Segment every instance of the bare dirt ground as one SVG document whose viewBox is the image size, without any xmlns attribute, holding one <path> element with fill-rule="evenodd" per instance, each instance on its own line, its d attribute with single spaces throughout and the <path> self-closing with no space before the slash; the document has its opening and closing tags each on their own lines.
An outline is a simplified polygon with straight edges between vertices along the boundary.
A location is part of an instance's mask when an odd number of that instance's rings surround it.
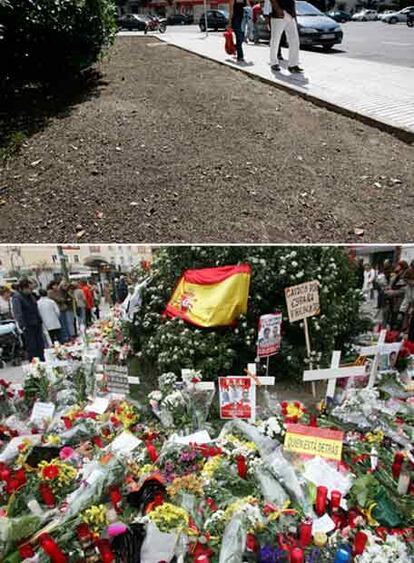
<svg viewBox="0 0 414 563">
<path fill-rule="evenodd" d="M 234 71 L 149 38 L 119 37 L 108 59 L 99 66 L 100 76 L 82 85 L 81 91 L 69 91 L 17 108 L 21 125 L 29 133 L 20 151 L 0 168 L 0 242 L 163 242 L 392 242 L 413 241 L 414 185 L 414 148 L 388 134 L 326 110 Z"/>
</svg>

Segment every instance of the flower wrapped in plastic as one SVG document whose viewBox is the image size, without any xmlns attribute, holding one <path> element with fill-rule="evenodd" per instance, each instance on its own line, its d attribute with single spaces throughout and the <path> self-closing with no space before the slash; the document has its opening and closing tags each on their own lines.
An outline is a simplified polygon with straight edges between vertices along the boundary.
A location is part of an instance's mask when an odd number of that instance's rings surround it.
<svg viewBox="0 0 414 563">
<path fill-rule="evenodd" d="M 256 446 L 261 456 L 263 457 L 270 454 L 274 450 L 277 445 L 277 442 L 268 436 L 264 435 L 258 428 L 242 420 L 230 420 L 224 424 L 217 441 L 225 438 L 226 435 L 235 432 L 237 432 L 247 437 L 249 441 L 253 442 Z"/>
</svg>

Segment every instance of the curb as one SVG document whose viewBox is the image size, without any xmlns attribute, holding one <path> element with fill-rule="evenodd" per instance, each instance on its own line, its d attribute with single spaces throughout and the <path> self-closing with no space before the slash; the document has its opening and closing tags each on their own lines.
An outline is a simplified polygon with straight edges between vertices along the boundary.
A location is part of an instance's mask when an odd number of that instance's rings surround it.
<svg viewBox="0 0 414 563">
<path fill-rule="evenodd" d="M 390 134 L 398 138 L 409 145 L 414 144 L 414 132 L 390 124 L 377 119 L 343 107 L 303 91 L 293 85 L 288 85 L 284 82 L 279 81 L 257 75 L 241 67 L 234 66 L 224 61 L 217 60 L 208 55 L 197 53 L 188 48 L 168 42 L 168 38 L 155 37 L 160 41 L 178 49 L 191 53 L 199 57 L 216 63 L 236 71 L 246 74 L 251 78 L 280 89 L 292 95 L 298 96 L 318 106 L 351 118 Z"/>
</svg>

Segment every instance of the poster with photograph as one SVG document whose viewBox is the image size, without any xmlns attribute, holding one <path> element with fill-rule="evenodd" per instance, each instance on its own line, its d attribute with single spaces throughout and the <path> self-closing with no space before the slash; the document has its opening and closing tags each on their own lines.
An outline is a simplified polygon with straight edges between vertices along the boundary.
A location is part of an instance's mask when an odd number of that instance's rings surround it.
<svg viewBox="0 0 414 563">
<path fill-rule="evenodd" d="M 256 386 L 250 377 L 246 376 L 231 376 L 227 377 L 219 377 L 219 384 L 220 419 L 250 419 L 256 407 Z"/>
<path fill-rule="evenodd" d="M 281 341 L 282 313 L 278 311 L 278 312 L 270 314 L 262 315 L 259 320 L 258 330 L 257 351 L 257 357 L 266 357 L 274 355 L 278 353 L 280 349 Z"/>
<path fill-rule="evenodd" d="M 396 363 L 402 344 L 400 341 L 395 343 L 387 343 L 383 345 L 382 344 L 380 360 L 379 362 L 378 371 L 382 372 L 391 371 L 396 369 Z"/>
</svg>

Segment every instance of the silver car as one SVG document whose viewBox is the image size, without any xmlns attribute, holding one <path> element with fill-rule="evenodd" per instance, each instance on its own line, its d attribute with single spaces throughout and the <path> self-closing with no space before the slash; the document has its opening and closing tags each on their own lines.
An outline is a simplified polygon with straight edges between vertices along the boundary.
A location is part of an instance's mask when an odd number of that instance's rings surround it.
<svg viewBox="0 0 414 563">
<path fill-rule="evenodd" d="M 387 13 L 381 17 L 381 21 L 391 24 L 394 24 L 400 22 L 406 23 L 408 15 L 410 12 L 414 12 L 414 6 L 410 6 L 396 12 Z"/>
</svg>

